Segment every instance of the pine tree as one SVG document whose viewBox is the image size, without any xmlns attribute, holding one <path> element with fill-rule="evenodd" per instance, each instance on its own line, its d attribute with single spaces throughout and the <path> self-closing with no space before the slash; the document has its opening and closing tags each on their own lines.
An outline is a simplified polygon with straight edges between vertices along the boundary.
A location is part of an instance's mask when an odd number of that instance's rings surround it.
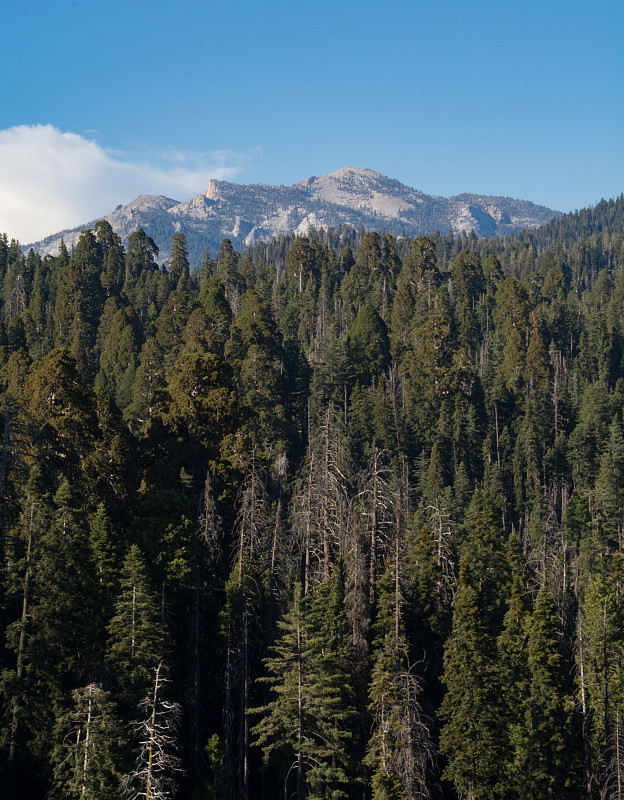
<svg viewBox="0 0 624 800">
<path fill-rule="evenodd" d="M 147 235 L 143 229 L 139 228 L 129 237 L 125 260 L 125 275 L 123 287 L 123 293 L 134 303 L 137 284 L 143 273 L 149 273 L 157 269 L 155 259 L 158 254 L 159 250 L 152 238 Z"/>
<path fill-rule="evenodd" d="M 266 444 L 266 440 L 279 438 L 284 424 L 284 417 L 282 368 L 284 356 L 269 307 L 254 291 L 248 291 L 243 295 L 241 309 L 234 319 L 230 328 L 230 337 L 225 347 L 225 354 L 234 369 L 241 396 L 255 415 L 253 434 L 259 437 L 259 444 Z"/>
<path fill-rule="evenodd" d="M 155 323 L 155 338 L 163 353 L 163 361 L 166 369 L 170 368 L 173 364 L 182 347 L 182 334 L 186 326 L 192 310 L 192 300 L 188 292 L 175 290 L 170 292 Z"/>
<path fill-rule="evenodd" d="M 390 347 L 386 325 L 371 304 L 365 303 L 360 309 L 355 320 L 349 329 L 347 344 L 349 356 L 354 372 L 354 377 L 365 386 L 382 376 L 389 365 L 390 357 Z"/>
<path fill-rule="evenodd" d="M 298 293 L 302 293 L 309 279 L 318 277 L 314 256 L 308 237 L 298 237 L 288 251 L 286 255 L 285 263 L 287 276 L 296 284 Z"/>
<path fill-rule="evenodd" d="M 186 241 L 186 237 L 184 233 L 178 232 L 172 235 L 171 239 L 172 241 L 168 267 L 170 276 L 176 283 L 182 277 L 188 277 L 189 271 L 188 251 Z"/>
<path fill-rule="evenodd" d="M 225 291 L 225 295 L 230 305 L 233 314 L 237 314 L 240 309 L 240 295 L 244 288 L 241 280 L 238 274 L 238 263 L 240 256 L 233 248 L 230 239 L 223 239 L 217 257 L 217 267 L 215 276 L 224 287 Z"/>
<path fill-rule="evenodd" d="M 142 428 L 154 415 L 158 407 L 160 396 L 166 384 L 164 360 L 162 350 L 154 338 L 150 337 L 145 342 L 140 352 L 139 363 L 132 388 L 132 402 L 125 412 L 125 416 L 134 422 L 134 426 Z"/>
<path fill-rule="evenodd" d="M 582 609 L 577 647 L 578 675 L 586 718 L 591 726 L 588 735 L 591 751 L 591 778 L 600 788 L 602 796 L 618 798 L 622 793 L 624 770 L 624 762 L 620 750 L 622 738 L 622 704 L 624 700 L 624 673 L 622 669 L 622 632 L 623 624 L 620 594 L 620 577 L 615 570 L 609 581 L 600 575 L 593 579 L 587 590 Z"/>
<path fill-rule="evenodd" d="M 117 311 L 113 319 L 108 335 L 104 341 L 100 358 L 100 369 L 96 383 L 100 387 L 108 391 L 115 401 L 118 407 L 122 410 L 128 406 L 132 399 L 132 391 L 139 362 L 139 355 L 142 339 L 141 327 L 137 316 L 132 307 L 127 307 Z"/>
<path fill-rule="evenodd" d="M 453 261 L 451 276 L 456 300 L 455 307 L 455 314 L 459 335 L 459 342 L 468 352 L 475 353 L 478 347 L 479 333 L 479 325 L 477 315 L 477 304 L 483 289 L 483 273 L 479 253 L 463 251 Z"/>
<path fill-rule="evenodd" d="M 6 724 L 0 743 L 7 752 L 7 794 L 13 798 L 21 782 L 26 782 L 26 772 L 21 766 L 27 758 L 27 730 L 30 726 L 30 681 L 26 678 L 30 655 L 28 646 L 32 627 L 32 604 L 36 596 L 33 585 L 35 578 L 41 540 L 50 524 L 52 511 L 48 498 L 42 496 L 40 471 L 32 469 L 21 503 L 21 512 L 5 551 L 7 572 L 4 587 L 5 592 L 19 598 L 21 608 L 15 609 L 19 615 L 9 625 L 6 632 L 6 647 L 15 652 L 15 660 L 11 668 L 3 671 L 0 683 L 0 692 L 6 706 Z"/>
<path fill-rule="evenodd" d="M 422 692 L 419 680 L 410 665 L 407 644 L 402 631 L 400 605 L 400 590 L 397 572 L 399 565 L 397 560 L 393 567 L 389 566 L 380 584 L 377 606 L 377 616 L 374 628 L 373 662 L 369 692 L 369 710 L 373 719 L 373 732 L 368 744 L 366 763 L 372 770 L 372 800 L 399 800 L 403 798 L 427 798 L 431 796 L 432 772 L 434 761 L 434 751 L 428 721 L 422 711 L 420 699 Z"/>
<path fill-rule="evenodd" d="M 520 283 L 512 278 L 507 278 L 501 283 L 496 295 L 496 303 L 493 313 L 496 330 L 502 332 L 504 343 L 500 368 L 500 374 L 509 391 L 518 392 L 521 386 L 524 373 L 526 345 L 526 331 L 528 327 L 529 302 L 526 291 Z"/>
<path fill-rule="evenodd" d="M 461 564 L 468 568 L 472 583 L 479 590 L 479 603 L 483 620 L 492 635 L 496 635 L 500 629 L 511 582 L 510 570 L 506 551 L 507 539 L 500 520 L 492 504 L 483 490 L 476 490 L 466 513 L 463 526 L 465 539 L 461 546 Z"/>
<path fill-rule="evenodd" d="M 119 774 L 121 727 L 114 710 L 114 704 L 109 693 L 103 690 L 101 685 L 93 683 L 72 691 L 73 707 L 58 723 L 57 727 L 62 735 L 62 739 L 53 752 L 55 790 L 51 797 L 68 798 L 83 798 L 87 800 L 116 800 L 119 795 Z"/>
<path fill-rule="evenodd" d="M 347 798 L 350 773 L 347 745 L 352 736 L 348 728 L 354 713 L 345 700 L 345 688 L 350 681 L 344 663 L 320 626 L 314 610 L 315 597 L 303 597 L 301 585 L 296 583 L 292 607 L 279 624 L 282 633 L 272 649 L 273 654 L 265 663 L 270 676 L 265 679 L 274 697 L 266 706 L 254 710 L 261 718 L 252 732 L 267 761 L 276 759 L 278 754 L 283 765 L 282 774 L 286 793 L 299 799 L 319 800 L 324 797 Z M 320 586 L 318 596 L 326 602 L 326 587 Z"/>
<path fill-rule="evenodd" d="M 55 509 L 50 526 L 41 539 L 34 577 L 31 636 L 28 645 L 31 675 L 55 691 L 64 691 L 77 677 L 88 680 L 94 674 L 93 652 L 96 612 L 93 595 L 94 569 L 87 527 L 78 504 L 78 499 L 67 481 L 64 481 L 54 496 Z"/>
<path fill-rule="evenodd" d="M 499 681 L 502 697 L 501 737 L 503 741 L 504 760 L 501 771 L 500 782 L 502 796 L 519 800 L 527 796 L 525 784 L 526 752 L 524 737 L 524 709 L 529 687 L 530 676 L 527 660 L 527 643 L 530 615 L 524 605 L 520 580 L 516 575 L 513 583 L 508 610 L 504 618 L 503 629 L 498 639 L 498 659 Z"/>
<path fill-rule="evenodd" d="M 211 279 L 202 286 L 199 297 L 199 301 L 207 317 L 209 333 L 206 334 L 207 344 L 210 350 L 222 356 L 225 344 L 229 336 L 229 331 L 232 319 L 232 313 L 224 292 L 223 285 L 215 279 Z"/>
<path fill-rule="evenodd" d="M 120 236 L 114 232 L 110 224 L 105 220 L 101 220 L 96 223 L 94 230 L 96 238 L 102 250 L 102 270 L 100 279 L 108 297 L 114 294 L 118 294 L 124 281 L 125 263 L 125 255 Z"/>
<path fill-rule="evenodd" d="M 453 618 L 451 634 L 445 645 L 443 681 L 447 690 L 438 713 L 443 724 L 440 733 L 440 751 L 447 757 L 447 765 L 442 776 L 452 782 L 458 792 L 471 800 L 484 800 L 497 797 L 497 786 L 500 776 L 500 765 L 503 761 L 501 734 L 501 721 L 495 699 L 500 696 L 495 665 L 495 644 L 481 613 L 478 594 L 471 584 L 471 576 L 464 566 L 461 571 L 453 607 Z"/>
<path fill-rule="evenodd" d="M 137 546 L 132 544 L 122 566 L 120 592 L 115 603 L 115 612 L 108 626 L 109 635 L 107 660 L 118 685 L 117 696 L 124 714 L 133 717 L 138 702 L 145 697 L 152 683 L 153 670 L 157 667 L 162 654 L 163 640 L 159 602 L 149 585 L 144 560 Z"/>
<path fill-rule="evenodd" d="M 71 690 L 78 684 L 92 680 L 97 668 L 96 664 L 98 615 L 92 588 L 94 580 L 87 530 L 74 493 L 65 480 L 56 493 L 49 523 L 40 533 L 33 529 L 30 562 L 26 567 L 23 602 L 27 605 L 20 626 L 16 649 L 18 658 L 16 673 L 9 681 L 12 709 L 8 760 L 16 767 L 22 767 L 26 744 L 35 767 L 32 774 L 16 774 L 16 786 L 32 787 L 37 773 L 48 761 L 55 723 L 69 708 Z"/>
<path fill-rule="evenodd" d="M 76 363 L 67 350 L 54 350 L 41 361 L 34 363 L 28 373 L 24 387 L 25 407 L 31 420 L 36 426 L 36 436 L 32 443 L 32 456 L 41 466 L 41 470 L 51 486 L 58 486 L 65 477 L 76 489 L 83 483 L 88 464 L 87 455 L 98 435 L 97 422 L 94 410 L 95 403 L 93 393 L 78 371 Z"/>
<path fill-rule="evenodd" d="M 112 603 L 112 599 L 117 593 L 120 556 L 118 536 L 106 511 L 105 505 L 101 503 L 97 509 L 90 526 L 90 542 L 96 578 L 99 589 L 100 601 L 106 606 Z"/>
<path fill-rule="evenodd" d="M 528 633 L 528 656 L 529 684 L 524 710 L 523 729 L 520 735 L 525 744 L 517 747 L 521 755 L 525 795 L 540 799 L 577 797 L 578 733 L 572 713 L 573 703 L 567 692 L 556 607 L 550 593 L 545 587 L 538 594 Z"/>
</svg>

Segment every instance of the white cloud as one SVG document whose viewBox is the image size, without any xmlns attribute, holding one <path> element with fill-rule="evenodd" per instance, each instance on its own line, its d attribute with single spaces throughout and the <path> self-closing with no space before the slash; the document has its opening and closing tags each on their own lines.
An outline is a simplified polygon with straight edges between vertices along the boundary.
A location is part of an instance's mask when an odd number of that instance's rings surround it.
<svg viewBox="0 0 624 800">
<path fill-rule="evenodd" d="M 127 203 L 139 194 L 161 194 L 180 200 L 185 200 L 203 190 L 209 178 L 231 179 L 254 152 L 239 154 L 223 151 L 200 153 L 173 150 L 153 151 L 139 159 L 105 150 L 93 140 L 71 132 L 62 132 L 51 125 L 23 125 L 0 131 L 0 231 L 25 244 L 109 213 L 118 203 Z"/>
</svg>

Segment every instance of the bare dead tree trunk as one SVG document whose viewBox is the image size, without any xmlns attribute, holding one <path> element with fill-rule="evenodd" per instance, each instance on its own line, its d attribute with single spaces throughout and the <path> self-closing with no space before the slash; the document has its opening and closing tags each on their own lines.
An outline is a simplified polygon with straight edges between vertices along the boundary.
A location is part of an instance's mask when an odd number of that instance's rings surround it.
<svg viewBox="0 0 624 800">
<path fill-rule="evenodd" d="M 331 559 L 330 528 L 328 510 L 328 500 L 327 496 L 323 496 L 322 534 L 323 538 L 323 580 L 325 584 L 329 584 Z M 325 437 L 324 457 L 324 471 L 325 475 L 329 475 L 329 435 Z M 329 408 L 328 406 L 326 424 L 329 429 Z"/>
<path fill-rule="evenodd" d="M 173 795 L 177 787 L 175 775 L 182 773 L 181 762 L 177 754 L 177 730 L 181 713 L 179 704 L 162 699 L 163 689 L 166 683 L 164 663 L 161 661 L 156 669 L 153 690 L 141 703 L 141 707 L 147 712 L 147 717 L 137 726 L 140 737 L 140 748 L 135 769 L 122 778 L 122 794 L 131 800 L 165 800 Z"/>
<path fill-rule="evenodd" d="M 11 411 L 10 406 L 7 405 L 4 418 L 4 425 L 2 445 L 2 451 L 0 455 L 0 533 L 4 528 L 4 515 L 5 501 L 4 503 L 6 476 L 9 462 L 10 440 L 10 433 Z"/>
<path fill-rule="evenodd" d="M 85 726 L 85 742 L 82 769 L 82 779 L 81 783 L 80 794 L 84 797 L 87 787 L 86 780 L 89 764 L 89 749 L 91 729 L 91 721 L 93 706 L 93 697 L 90 691 L 88 698 L 87 720 Z"/>
<path fill-rule="evenodd" d="M 584 761 L 586 793 L 587 799 L 591 798 L 592 773 L 591 764 L 590 723 L 588 708 L 587 689 L 585 671 L 585 652 L 584 629 L 582 613 L 579 608 L 577 616 L 577 643 L 580 685 L 581 691 L 582 733 L 584 752 Z"/>
<path fill-rule="evenodd" d="M 603 691 L 604 713 L 605 739 L 606 743 L 610 741 L 609 703 L 609 665 L 607 641 L 607 598 L 605 594 L 603 613 Z"/>
<path fill-rule="evenodd" d="M 297 796 L 298 800 L 304 799 L 304 765 L 303 761 L 304 727 L 303 696 L 302 653 L 301 627 L 299 622 L 297 625 L 297 664 L 298 686 L 298 717 L 297 740 Z"/>
<path fill-rule="evenodd" d="M 217 511 L 210 472 L 207 471 L 199 506 L 197 535 L 205 549 L 209 564 L 217 564 L 222 554 L 222 521 Z"/>
<path fill-rule="evenodd" d="M 621 800 L 624 796 L 623 754 L 622 749 L 622 744 L 621 715 L 620 709 L 617 709 L 616 716 L 615 745 L 615 752 L 614 756 L 615 760 L 615 780 L 616 792 L 615 796 L 616 800 Z"/>
<path fill-rule="evenodd" d="M 304 593 L 308 593 L 314 581 L 319 580 L 328 583 L 335 558 L 342 554 L 348 526 L 347 480 L 346 474 L 349 458 L 343 439 L 343 422 L 337 409 L 329 405 L 322 424 L 311 434 L 305 466 L 305 472 L 293 499 L 294 533 L 302 556 Z"/>
<path fill-rule="evenodd" d="M 243 800 L 247 800 L 249 792 L 249 722 L 248 718 L 249 698 L 249 652 L 248 629 L 248 614 L 244 598 L 242 598 L 244 604 L 242 626 L 242 674 L 240 690 L 240 723 L 241 729 L 239 737 L 240 746 L 239 795 Z"/>
<path fill-rule="evenodd" d="M 499 438 L 499 434 L 498 413 L 497 404 L 495 401 L 494 405 L 495 415 L 495 422 L 496 442 L 497 460 L 497 464 L 500 471 L 500 461 Z"/>
<path fill-rule="evenodd" d="M 237 796 L 243 800 L 247 800 L 249 793 L 249 755 L 250 737 L 248 716 L 250 683 L 249 606 L 252 590 L 253 578 L 249 571 L 249 565 L 268 555 L 268 546 L 261 548 L 266 526 L 268 510 L 268 497 L 265 482 L 265 469 L 257 462 L 254 451 L 239 497 L 239 511 L 236 522 L 238 529 L 238 545 L 236 554 L 237 576 L 237 588 L 236 601 L 230 611 L 230 650 L 228 662 L 229 676 L 226 683 L 231 709 L 234 704 L 233 694 L 236 689 L 236 721 L 232 713 L 232 736 L 228 739 L 229 747 L 233 748 L 236 740 L 236 778 Z"/>
<path fill-rule="evenodd" d="M 31 499 L 25 569 L 22 590 L 22 610 L 20 622 L 20 631 L 16 662 L 16 677 L 19 686 L 23 678 L 27 635 L 27 627 L 30 598 L 30 586 L 32 575 L 32 566 L 31 562 L 33 542 L 35 508 L 36 503 L 34 495 Z M 13 704 L 10 729 L 9 758 L 9 763 L 14 765 L 16 754 L 16 739 L 19 709 L 16 699 Z"/>
<path fill-rule="evenodd" d="M 394 557 L 393 538 L 396 534 L 395 495 L 390 486 L 392 476 L 391 456 L 388 451 L 375 450 L 367 470 L 359 479 L 360 489 L 357 498 L 357 504 L 360 510 L 360 517 L 365 523 L 369 547 L 369 564 L 368 575 L 370 604 L 374 602 L 379 561 Z"/>
<path fill-rule="evenodd" d="M 199 649 L 200 645 L 200 572 L 198 564 L 196 570 L 195 605 L 193 647 L 193 687 L 192 692 L 193 700 L 191 706 L 191 729 L 192 781 L 197 786 L 201 772 L 201 740 L 199 711 L 201 699 L 201 681 Z"/>
</svg>

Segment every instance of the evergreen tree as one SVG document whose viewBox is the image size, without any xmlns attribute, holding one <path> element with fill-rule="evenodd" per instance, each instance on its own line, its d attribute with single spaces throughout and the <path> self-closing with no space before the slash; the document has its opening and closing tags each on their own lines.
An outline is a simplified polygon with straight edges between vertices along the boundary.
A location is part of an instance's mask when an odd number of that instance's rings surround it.
<svg viewBox="0 0 624 800">
<path fill-rule="evenodd" d="M 99 504 L 90 526 L 90 541 L 96 579 L 99 588 L 100 602 L 105 606 L 109 604 L 117 592 L 118 584 L 118 576 L 120 564 L 119 541 L 109 516 L 106 511 L 104 503 Z"/>
<path fill-rule="evenodd" d="M 212 279 L 203 285 L 199 296 L 199 301 L 208 319 L 209 332 L 206 336 L 209 348 L 222 356 L 225 344 L 229 337 L 229 331 L 232 318 L 232 313 L 224 291 L 223 285 L 216 280 Z"/>
<path fill-rule="evenodd" d="M 624 674 L 622 670 L 622 613 L 618 569 L 608 580 L 599 575 L 592 580 L 583 603 L 577 642 L 578 679 L 580 686 L 582 703 L 590 729 L 586 732 L 588 738 L 591 781 L 600 788 L 601 796 L 617 797 L 624 766 L 619 750 L 622 735 L 621 724 L 622 703 L 624 698 Z"/>
<path fill-rule="evenodd" d="M 506 551 L 507 539 L 497 514 L 483 490 L 476 490 L 466 513 L 463 527 L 465 538 L 461 546 L 461 564 L 468 568 L 472 584 L 479 589 L 479 603 L 484 621 L 492 635 L 497 634 L 501 626 L 511 581 L 509 564 Z"/>
<path fill-rule="evenodd" d="M 110 694 L 97 684 L 92 683 L 72 691 L 73 708 L 57 723 L 63 737 L 53 753 L 55 789 L 51 797 L 68 798 L 83 798 L 87 800 L 115 800 L 119 795 L 119 767 L 121 728 L 116 716 Z"/>
<path fill-rule="evenodd" d="M 354 377 L 365 385 L 379 378 L 389 366 L 390 354 L 389 340 L 386 326 L 371 304 L 362 305 L 355 320 L 348 331 L 348 350 L 350 362 L 353 366 Z"/>
<path fill-rule="evenodd" d="M 155 414 L 159 406 L 159 399 L 166 384 L 164 360 L 162 351 L 155 338 L 149 337 L 143 345 L 139 357 L 139 365 L 136 371 L 134 383 L 132 389 L 132 402 L 126 410 L 126 416 L 140 426 L 144 426 Z"/>
<path fill-rule="evenodd" d="M 96 384 L 107 391 L 115 400 L 120 409 L 126 408 L 132 400 L 132 391 L 139 362 L 139 356 L 142 340 L 142 334 L 139 319 L 131 306 L 117 311 L 113 319 L 108 335 L 105 340 L 100 358 L 100 369 Z"/>
<path fill-rule="evenodd" d="M 269 676 L 266 680 L 274 697 L 266 706 L 255 710 L 261 717 L 253 732 L 266 760 L 279 758 L 283 766 L 282 773 L 287 795 L 318 800 L 323 797 L 348 798 L 350 768 L 347 744 L 352 737 L 347 727 L 354 713 L 343 699 L 349 680 L 344 664 L 323 633 L 313 622 L 314 596 L 303 597 L 301 585 L 297 583 L 291 609 L 279 624 L 282 633 L 273 648 L 273 655 L 265 661 Z M 319 587 L 320 596 L 326 597 L 324 587 Z"/>
<path fill-rule="evenodd" d="M 453 618 L 451 634 L 445 645 L 443 682 L 447 689 L 439 711 L 442 726 L 440 734 L 440 750 L 448 762 L 442 776 L 451 781 L 459 793 L 473 800 L 497 797 L 497 787 L 500 776 L 500 765 L 503 761 L 500 717 L 495 699 L 501 695 L 497 677 L 494 640 L 484 622 L 477 592 L 474 588 L 467 567 L 462 567 L 453 606 Z"/>
<path fill-rule="evenodd" d="M 504 619 L 503 629 L 498 639 L 498 658 L 499 680 L 502 696 L 501 737 L 503 741 L 504 762 L 500 778 L 501 796 L 520 799 L 526 797 L 526 750 L 524 738 L 524 711 L 529 688 L 530 676 L 527 660 L 527 644 L 530 616 L 524 605 L 522 590 L 519 578 L 515 575 L 508 610 Z"/>
<path fill-rule="evenodd" d="M 521 770 L 524 780 L 525 794 L 537 798 L 571 798 L 577 796 L 578 742 L 578 733 L 572 711 L 574 704 L 567 691 L 557 613 L 551 594 L 545 587 L 539 592 L 529 628 L 527 658 L 529 674 L 529 686 L 524 709 L 523 730 L 520 735 L 522 740 L 517 749 L 522 760 Z"/>
<path fill-rule="evenodd" d="M 171 239 L 172 241 L 168 267 L 170 277 L 177 282 L 182 277 L 188 277 L 189 271 L 188 251 L 186 241 L 186 237 L 184 233 L 178 232 L 172 235 Z"/>
<path fill-rule="evenodd" d="M 377 606 L 377 616 L 374 628 L 373 662 L 369 692 L 369 710 L 373 718 L 373 732 L 368 744 L 366 762 L 372 771 L 372 800 L 398 800 L 403 797 L 426 798 L 431 797 L 432 772 L 434 753 L 428 721 L 422 711 L 420 699 L 422 693 L 419 681 L 409 663 L 407 644 L 402 632 L 398 574 L 398 562 L 388 568 L 381 583 Z"/>
<path fill-rule="evenodd" d="M 143 229 L 139 228 L 129 237 L 125 260 L 125 277 L 123 287 L 123 292 L 132 302 L 135 298 L 137 283 L 143 273 L 149 273 L 156 269 L 155 259 L 158 254 L 159 250 L 152 238 L 147 235 Z"/>
<path fill-rule="evenodd" d="M 105 220 L 101 220 L 96 223 L 94 230 L 95 236 L 101 248 L 102 254 L 102 268 L 100 279 L 108 297 L 114 294 L 118 294 L 124 281 L 125 261 L 125 255 L 120 237 L 113 230 L 110 224 Z"/>
<path fill-rule="evenodd" d="M 28 643 L 31 675 L 46 684 L 50 682 L 55 690 L 62 690 L 78 676 L 89 679 L 93 673 L 92 654 L 95 610 L 92 590 L 94 571 L 87 529 L 75 495 L 68 482 L 64 480 L 54 497 L 55 509 L 50 527 L 42 538 L 39 547 L 39 556 L 35 569 L 31 635 Z"/>
<path fill-rule="evenodd" d="M 137 546 L 132 544 L 122 565 L 120 592 L 116 601 L 114 614 L 108 626 L 109 635 L 107 660 L 117 683 L 117 696 L 123 713 L 133 719 L 137 703 L 145 697 L 152 686 L 153 672 L 159 664 L 163 647 L 163 634 L 161 628 L 161 614 L 158 600 L 149 585 L 144 561 Z"/>
</svg>

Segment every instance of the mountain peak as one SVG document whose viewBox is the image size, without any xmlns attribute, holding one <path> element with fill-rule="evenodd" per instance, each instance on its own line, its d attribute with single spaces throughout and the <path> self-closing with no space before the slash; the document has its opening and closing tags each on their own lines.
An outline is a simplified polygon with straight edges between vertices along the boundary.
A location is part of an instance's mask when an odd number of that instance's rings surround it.
<svg viewBox="0 0 624 800">
<path fill-rule="evenodd" d="M 326 182 L 329 180 L 353 180 L 388 179 L 382 174 L 366 168 L 359 168 L 346 166 L 342 168 L 326 175 L 318 176 L 312 176 L 294 185 L 308 188 L 316 183 Z"/>
<path fill-rule="evenodd" d="M 295 185 L 308 191 L 313 198 L 318 201 L 360 210 L 387 218 L 397 217 L 401 212 L 413 210 L 422 202 L 422 194 L 374 170 L 347 166 L 325 176 L 314 176 Z"/>
<path fill-rule="evenodd" d="M 212 178 L 208 182 L 206 189 L 204 193 L 205 197 L 211 200 L 216 200 L 220 198 L 223 192 L 223 189 L 229 185 L 227 182 Z"/>
<path fill-rule="evenodd" d="M 346 166 L 338 170 L 327 175 L 326 177 L 342 179 L 347 178 L 372 179 L 383 179 L 388 180 L 388 178 L 382 174 L 373 170 L 366 168 L 361 168 Z"/>
</svg>

